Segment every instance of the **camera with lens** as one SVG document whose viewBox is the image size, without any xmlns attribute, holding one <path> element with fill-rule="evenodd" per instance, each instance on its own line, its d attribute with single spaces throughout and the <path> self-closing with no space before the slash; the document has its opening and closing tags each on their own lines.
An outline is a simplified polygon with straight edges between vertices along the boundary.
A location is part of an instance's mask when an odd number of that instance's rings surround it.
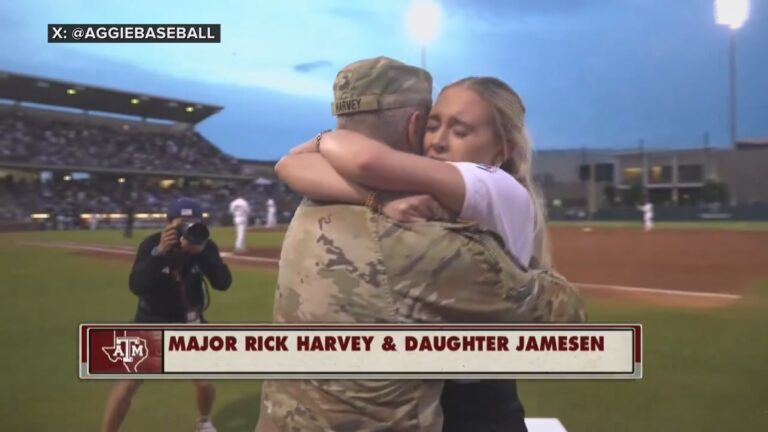
<svg viewBox="0 0 768 432">
<path fill-rule="evenodd" d="M 179 239 L 184 238 L 191 244 L 196 246 L 200 246 L 206 243 L 210 236 L 210 231 L 204 223 L 200 222 L 182 222 L 177 228 Z"/>
</svg>

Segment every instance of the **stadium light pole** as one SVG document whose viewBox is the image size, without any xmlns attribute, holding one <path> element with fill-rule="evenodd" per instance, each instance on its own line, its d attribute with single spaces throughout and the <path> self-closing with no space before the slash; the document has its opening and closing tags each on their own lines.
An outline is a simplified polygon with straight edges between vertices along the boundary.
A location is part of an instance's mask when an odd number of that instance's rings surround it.
<svg viewBox="0 0 768 432">
<path fill-rule="evenodd" d="M 439 30 L 442 14 L 440 6 L 432 0 L 413 0 L 406 13 L 405 22 L 408 35 L 420 46 L 421 52 L 421 67 L 426 68 L 426 46 L 435 39 Z"/>
<path fill-rule="evenodd" d="M 748 19 L 750 6 L 749 0 L 715 0 L 715 6 L 716 24 L 723 25 L 729 27 L 729 123 L 731 147 L 735 149 L 737 142 L 737 126 L 736 77 L 736 42 L 735 38 L 736 32 L 744 23 Z"/>
</svg>

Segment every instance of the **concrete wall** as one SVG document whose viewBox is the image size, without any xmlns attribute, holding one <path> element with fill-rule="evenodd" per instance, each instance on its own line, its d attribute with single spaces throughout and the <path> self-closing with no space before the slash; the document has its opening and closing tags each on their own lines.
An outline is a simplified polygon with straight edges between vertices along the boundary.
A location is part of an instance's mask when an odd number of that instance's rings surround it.
<svg viewBox="0 0 768 432">
<path fill-rule="evenodd" d="M 543 193 L 548 205 L 552 206 L 554 201 L 558 199 L 565 207 L 573 207 L 588 208 L 589 183 L 579 179 L 579 167 L 584 164 L 613 163 L 613 152 L 602 150 L 588 150 L 574 149 L 572 150 L 552 150 L 535 152 L 533 159 L 533 169 L 534 179 Z M 604 200 L 604 189 L 606 184 L 596 183 L 594 189 L 594 196 L 596 209 L 605 205 Z"/>
<path fill-rule="evenodd" d="M 753 202 L 759 202 L 768 203 L 768 149 L 756 149 L 754 150 L 726 151 L 720 152 L 716 155 L 717 173 L 719 180 L 728 184 L 732 203 L 747 204 Z"/>
<path fill-rule="evenodd" d="M 615 163 L 614 185 L 618 187 L 622 184 L 623 168 L 641 168 L 640 174 L 644 176 L 645 184 L 650 188 L 668 188 L 673 190 L 689 188 L 700 188 L 708 178 L 724 182 L 728 185 L 732 204 L 747 204 L 755 202 L 768 203 L 768 148 L 745 150 L 717 149 L 703 149 L 695 149 L 647 152 L 643 155 L 637 152 L 617 153 L 574 150 L 544 151 L 535 154 L 533 165 L 535 179 L 544 193 L 549 205 L 556 199 L 566 202 L 587 202 L 588 184 L 578 179 L 579 166 L 585 163 Z M 684 165 L 700 165 L 703 169 L 703 178 L 697 182 L 685 182 L 680 175 L 680 167 Z M 651 183 L 649 170 L 655 166 L 669 166 L 672 170 L 670 183 Z M 598 209 L 607 206 L 603 196 L 606 184 L 597 183 L 595 187 L 595 198 Z"/>
</svg>

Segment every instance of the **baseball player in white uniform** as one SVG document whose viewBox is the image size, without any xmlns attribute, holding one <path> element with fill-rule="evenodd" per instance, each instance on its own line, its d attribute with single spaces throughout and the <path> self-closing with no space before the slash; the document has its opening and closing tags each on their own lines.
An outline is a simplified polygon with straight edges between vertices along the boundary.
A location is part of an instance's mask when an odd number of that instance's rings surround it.
<svg viewBox="0 0 768 432">
<path fill-rule="evenodd" d="M 229 211 L 233 216 L 233 220 L 236 230 L 235 252 L 241 252 L 245 251 L 245 236 L 247 228 L 249 216 L 251 211 L 250 206 L 246 200 L 240 197 L 238 197 L 230 203 Z"/>
<path fill-rule="evenodd" d="M 646 233 L 653 229 L 653 220 L 654 216 L 653 209 L 653 204 L 649 202 L 651 201 L 647 201 L 642 205 L 637 208 L 643 212 L 644 229 Z"/>
<path fill-rule="evenodd" d="M 272 228 L 277 226 L 277 211 L 275 201 L 271 198 L 269 198 L 266 204 L 267 208 L 267 212 L 266 227 L 268 228 Z"/>
<path fill-rule="evenodd" d="M 95 211 L 91 213 L 91 216 L 89 220 L 89 224 L 90 230 L 94 231 L 98 229 L 98 221 L 97 214 Z"/>
</svg>

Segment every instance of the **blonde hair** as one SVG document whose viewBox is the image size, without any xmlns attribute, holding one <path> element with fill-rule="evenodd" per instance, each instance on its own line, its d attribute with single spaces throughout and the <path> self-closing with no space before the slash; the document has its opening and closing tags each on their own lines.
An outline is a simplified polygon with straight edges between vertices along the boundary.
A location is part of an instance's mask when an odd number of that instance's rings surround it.
<svg viewBox="0 0 768 432">
<path fill-rule="evenodd" d="M 495 130 L 497 137 L 504 147 L 508 157 L 501 163 L 500 168 L 509 173 L 529 191 L 534 208 L 535 225 L 534 248 L 533 257 L 529 266 L 537 268 L 548 268 L 552 266 L 546 220 L 545 208 L 541 200 L 542 194 L 532 180 L 532 144 L 524 122 L 525 109 L 521 99 L 515 91 L 501 80 L 491 77 L 468 77 L 453 83 L 446 87 L 442 91 L 452 87 L 462 86 L 471 90 L 488 103 L 492 110 L 495 118 Z"/>
</svg>

